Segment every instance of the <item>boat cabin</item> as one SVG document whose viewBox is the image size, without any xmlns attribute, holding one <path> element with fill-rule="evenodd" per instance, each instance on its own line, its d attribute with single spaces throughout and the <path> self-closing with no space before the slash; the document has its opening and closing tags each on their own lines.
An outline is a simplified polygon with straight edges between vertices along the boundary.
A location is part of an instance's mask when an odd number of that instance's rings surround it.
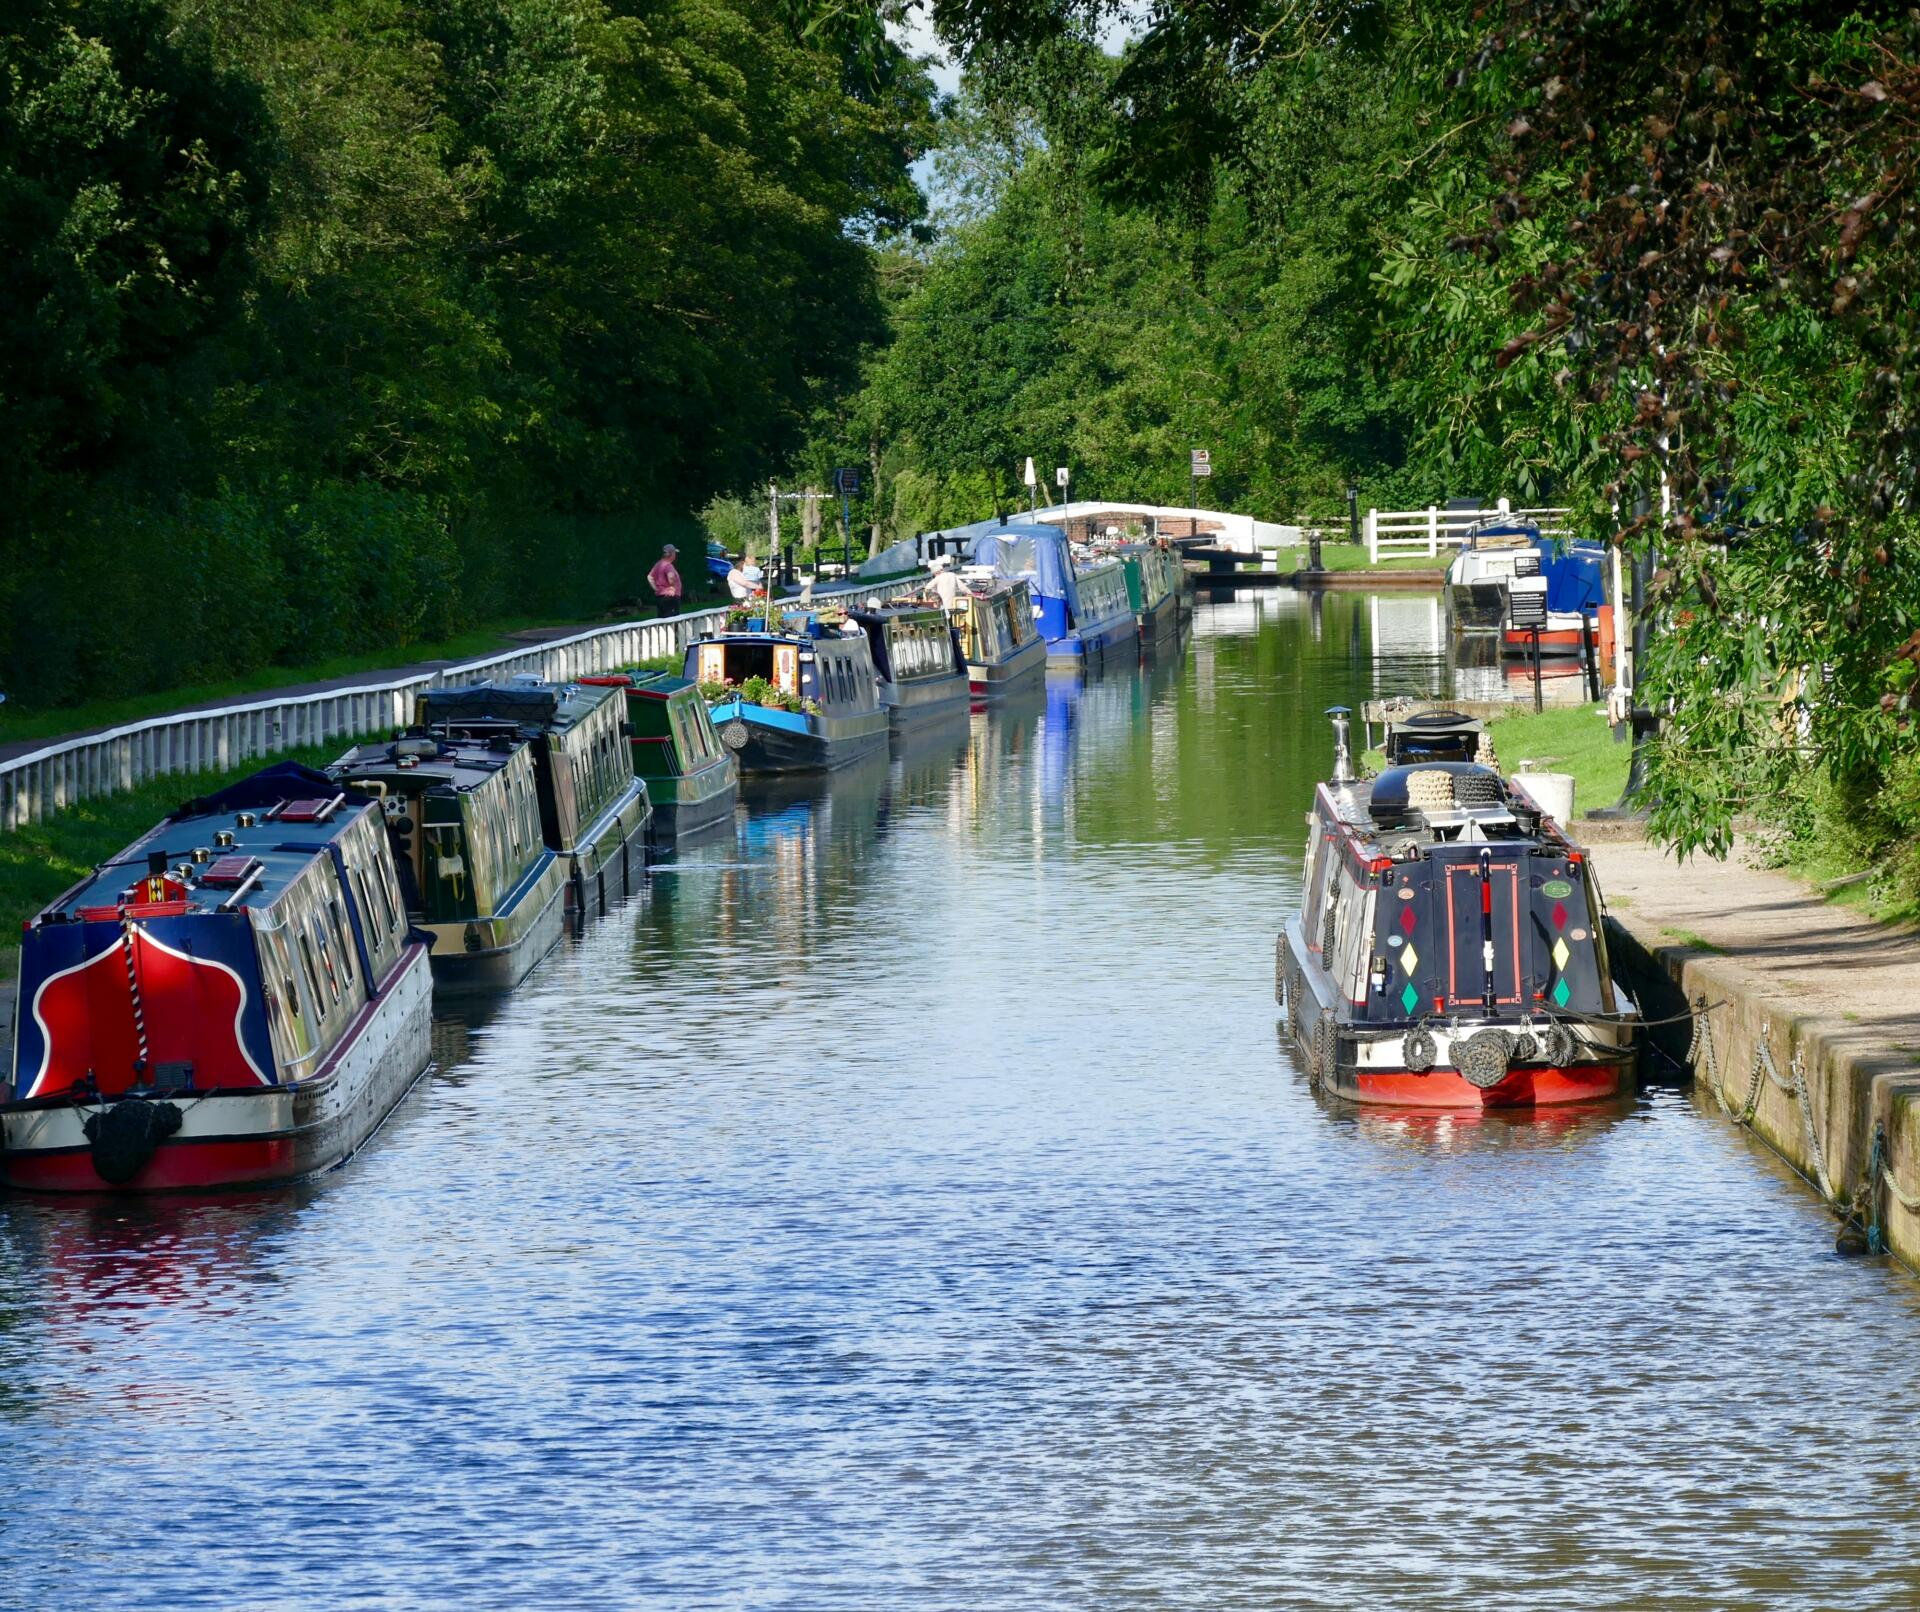
<svg viewBox="0 0 1920 1612">
<path fill-rule="evenodd" d="M 797 703 L 811 699 L 829 714 L 867 713 L 881 710 L 874 665 L 866 632 L 857 627 L 845 632 L 815 615 L 794 613 L 786 617 L 784 633 L 735 632 L 696 641 L 686 651 L 685 674 L 700 684 L 726 686 L 730 697 L 755 680 L 763 680 L 773 692 Z"/>
</svg>

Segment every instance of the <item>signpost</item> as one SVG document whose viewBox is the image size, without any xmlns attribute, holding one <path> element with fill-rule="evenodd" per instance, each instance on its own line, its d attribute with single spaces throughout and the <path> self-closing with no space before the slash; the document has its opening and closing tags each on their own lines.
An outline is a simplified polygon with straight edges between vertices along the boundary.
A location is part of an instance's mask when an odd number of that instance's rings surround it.
<svg viewBox="0 0 1920 1612">
<path fill-rule="evenodd" d="M 858 468 L 843 467 L 834 469 L 833 476 L 834 490 L 841 495 L 843 507 L 843 576 L 851 576 L 850 523 L 850 499 L 860 491 L 860 472 Z"/>
<path fill-rule="evenodd" d="M 1193 506 L 1196 510 L 1199 506 L 1198 482 L 1201 477 L 1211 477 L 1210 449 L 1196 448 L 1190 452 L 1190 468 Z M 1197 515 L 1192 522 L 1193 536 L 1198 536 Z"/>
<path fill-rule="evenodd" d="M 1542 710 L 1540 634 L 1547 622 L 1547 586 L 1545 577 L 1515 577 L 1508 587 L 1508 622 L 1512 628 L 1530 633 L 1531 643 L 1531 662 L 1535 712 Z"/>
</svg>

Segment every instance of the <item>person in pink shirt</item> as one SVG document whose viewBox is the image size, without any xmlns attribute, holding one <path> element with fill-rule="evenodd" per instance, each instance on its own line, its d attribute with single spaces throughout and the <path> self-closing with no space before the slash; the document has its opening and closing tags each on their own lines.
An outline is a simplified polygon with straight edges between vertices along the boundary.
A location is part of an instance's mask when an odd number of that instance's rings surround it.
<svg viewBox="0 0 1920 1612">
<path fill-rule="evenodd" d="M 673 562 L 678 552 L 676 545 L 666 544 L 659 560 L 649 572 L 648 583 L 655 596 L 657 612 L 662 616 L 674 615 L 682 608 L 684 595 L 682 580 Z"/>
</svg>

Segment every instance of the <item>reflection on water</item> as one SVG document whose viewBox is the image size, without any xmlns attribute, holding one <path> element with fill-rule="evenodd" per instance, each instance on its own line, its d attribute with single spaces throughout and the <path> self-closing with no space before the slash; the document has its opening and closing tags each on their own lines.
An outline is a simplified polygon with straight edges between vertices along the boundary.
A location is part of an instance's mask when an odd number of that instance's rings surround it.
<svg viewBox="0 0 1920 1612">
<path fill-rule="evenodd" d="M 1272 934 L 1295 894 L 1304 810 L 1328 756 L 1323 707 L 1418 686 L 1435 664 L 1416 614 L 1276 591 L 1200 603 L 1186 660 L 1044 689 L 828 781 L 750 790 L 724 833 L 666 852 L 642 896 L 555 953 L 513 997 L 438 1026 L 435 1074 L 351 1166 L 295 1193 L 186 1203 L 0 1201 L 0 1458 L 9 1474 L 7 1604 L 38 1608 L 565 1606 L 623 1608 L 1909 1607 L 1920 1600 L 1911 1453 L 1919 1308 L 1913 1284 L 1883 1265 L 1835 1261 L 1823 1213 L 1719 1121 L 1672 1092 L 1543 1116 L 1391 1116 L 1318 1102 L 1278 1046 Z"/>
</svg>

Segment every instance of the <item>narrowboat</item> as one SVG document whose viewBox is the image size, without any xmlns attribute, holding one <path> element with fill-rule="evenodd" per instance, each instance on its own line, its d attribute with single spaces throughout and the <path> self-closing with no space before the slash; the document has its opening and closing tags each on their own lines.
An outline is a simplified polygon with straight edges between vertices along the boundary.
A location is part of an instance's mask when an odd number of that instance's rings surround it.
<svg viewBox="0 0 1920 1612">
<path fill-rule="evenodd" d="M 897 604 L 849 611 L 850 619 L 865 632 L 877 676 L 879 696 L 895 733 L 965 713 L 971 702 L 969 675 L 944 609 L 935 605 Z"/>
<path fill-rule="evenodd" d="M 1162 540 L 1124 545 L 1115 555 L 1123 564 L 1130 607 L 1133 611 L 1142 645 L 1149 645 L 1167 636 L 1177 634 L 1188 610 L 1185 572 L 1175 552 Z"/>
<path fill-rule="evenodd" d="M 532 741 L 520 733 L 456 739 L 415 729 L 390 742 L 362 744 L 329 766 L 326 772 L 353 798 L 371 795 L 379 802 L 408 912 L 414 924 L 434 937 L 433 973 L 441 991 L 511 990 L 559 940 L 563 929 L 569 868 L 544 839 Z"/>
<path fill-rule="evenodd" d="M 997 577 L 989 568 L 969 568 L 961 574 L 969 589 L 959 600 L 954 617 L 973 698 L 995 703 L 1039 684 L 1047 663 L 1047 647 L 1035 624 L 1036 612 L 1028 582 Z"/>
<path fill-rule="evenodd" d="M 365 1142 L 428 1064 L 433 999 L 426 938 L 410 928 L 379 806 L 306 767 L 282 763 L 183 807 L 30 920 L 23 934 L 11 1077 L 0 1111 L 0 1172 L 11 1187 L 67 1191 L 160 1191 L 267 1185 L 305 1178 L 345 1161 Z"/>
<path fill-rule="evenodd" d="M 694 641 L 686 650 L 684 675 L 698 683 L 724 747 L 737 758 L 742 776 L 831 771 L 885 748 L 891 720 L 881 703 L 867 635 L 860 627 L 811 610 L 772 614 L 758 630 L 751 624 Z"/>
<path fill-rule="evenodd" d="M 645 781 L 652 806 L 649 836 L 662 843 L 731 818 L 738 794 L 739 767 L 722 745 L 696 684 L 672 673 L 636 671 L 580 679 L 587 686 L 614 686 L 625 690 L 628 740 L 635 774 Z"/>
<path fill-rule="evenodd" d="M 1610 1097 L 1631 1078 L 1638 1022 L 1637 1006 L 1611 975 L 1600 899 L 1587 856 L 1518 784 L 1474 760 L 1479 735 L 1450 712 L 1389 726 L 1385 769 L 1369 781 L 1356 777 L 1349 757 L 1347 712 L 1336 707 L 1333 779 L 1318 786 L 1311 814 L 1301 910 L 1289 919 L 1276 947 L 1276 990 L 1298 1058 L 1313 1084 L 1353 1101 L 1418 1108 L 1474 1108 L 1546 1105 Z"/>
<path fill-rule="evenodd" d="M 484 683 L 427 690 L 417 702 L 417 718 L 429 734 L 461 740 L 508 741 L 524 735 L 531 743 L 543 838 L 566 868 L 566 906 L 577 924 L 602 915 L 634 888 L 645 871 L 645 835 L 652 812 L 646 783 L 634 773 L 626 735 L 626 701 L 621 690 L 611 686 L 559 685 L 517 678 L 508 684 Z"/>
<path fill-rule="evenodd" d="M 1537 527 L 1525 522 L 1493 521 L 1469 530 L 1448 568 L 1446 584 L 1447 606 L 1455 633 L 1493 633 L 1501 631 L 1507 619 L 1509 586 L 1515 577 L 1538 575 L 1544 543 Z"/>
<path fill-rule="evenodd" d="M 1128 597 L 1125 568 L 1118 559 L 1094 559 L 1078 564 L 1062 528 L 1036 523 L 1000 526 L 974 540 L 970 557 L 973 565 L 991 568 L 996 574 L 1027 581 L 1036 600 L 1038 627 L 1048 646 L 1048 667 L 1078 669 L 1137 642 L 1138 626 Z"/>
</svg>

